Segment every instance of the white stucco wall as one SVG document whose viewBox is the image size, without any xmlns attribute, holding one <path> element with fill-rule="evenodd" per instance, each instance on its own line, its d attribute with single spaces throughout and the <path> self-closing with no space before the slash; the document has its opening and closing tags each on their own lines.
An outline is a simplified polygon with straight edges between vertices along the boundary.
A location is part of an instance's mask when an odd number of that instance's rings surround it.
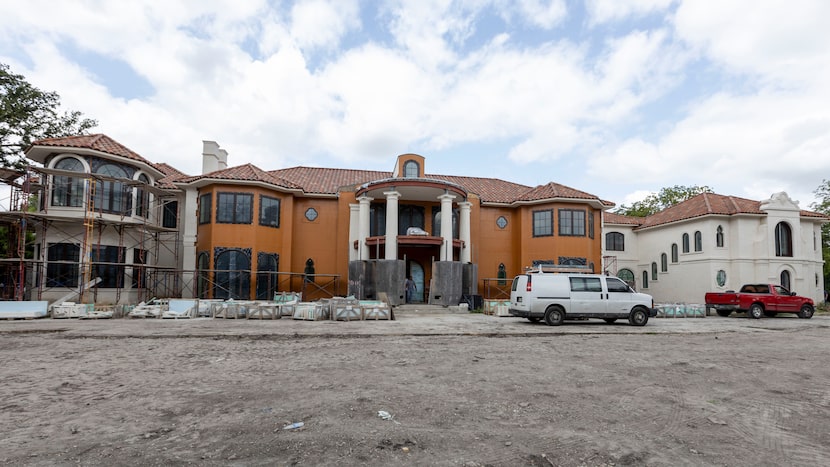
<svg viewBox="0 0 830 467">
<path fill-rule="evenodd" d="M 657 302 L 703 303 L 706 291 L 738 290 L 744 283 L 759 282 L 780 283 L 782 271 L 788 271 L 791 278 L 791 289 L 818 302 L 823 300 L 823 264 L 820 240 L 821 221 L 801 216 L 799 206 L 784 194 L 777 194 L 760 205 L 765 214 L 706 215 L 702 217 L 641 229 L 626 230 L 622 225 L 604 225 L 603 235 L 614 230 L 625 234 L 625 252 L 604 251 L 604 255 L 617 255 L 617 269 L 628 268 L 634 271 L 638 290 L 652 295 Z M 792 230 L 793 252 L 792 257 L 780 257 L 775 255 L 775 227 L 781 222 L 786 222 Z M 716 234 L 718 226 L 723 227 L 724 247 L 716 246 Z M 694 234 L 698 230 L 702 236 L 702 251 L 695 251 Z M 671 262 L 671 246 L 675 242 L 678 246 L 678 263 Z M 689 253 L 682 251 L 682 237 L 685 232 L 689 235 Z M 717 284 L 718 271 L 726 272 L 726 280 L 722 287 Z M 661 261 L 662 252 L 668 256 L 668 271 L 662 271 Z M 651 268 L 653 262 L 657 264 L 657 279 L 653 281 Z M 648 287 L 643 287 L 643 271 L 648 271 Z"/>
</svg>

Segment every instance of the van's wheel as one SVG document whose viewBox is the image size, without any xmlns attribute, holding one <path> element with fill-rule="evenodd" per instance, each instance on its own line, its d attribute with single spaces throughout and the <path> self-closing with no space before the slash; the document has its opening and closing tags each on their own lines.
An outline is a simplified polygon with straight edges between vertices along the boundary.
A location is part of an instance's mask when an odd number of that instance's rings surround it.
<svg viewBox="0 0 830 467">
<path fill-rule="evenodd" d="M 731 311 L 729 310 L 716 310 L 716 312 L 719 316 L 724 317 L 729 317 L 731 313 Z"/>
<path fill-rule="evenodd" d="M 564 319 L 564 312 L 561 308 L 554 306 L 547 308 L 545 315 L 545 321 L 548 325 L 552 326 L 556 326 L 561 325 Z"/>
<path fill-rule="evenodd" d="M 537 323 L 542 320 L 540 319 L 542 318 L 534 317 L 528 317 L 527 319 L 532 323 Z"/>
<path fill-rule="evenodd" d="M 813 316 L 814 312 L 814 308 L 811 306 L 806 304 L 801 307 L 801 309 L 797 314 L 798 317 L 804 319 L 809 319 Z"/>
<path fill-rule="evenodd" d="M 764 307 L 760 304 L 756 303 L 751 305 L 747 313 L 748 318 L 758 319 L 762 318 L 764 314 Z"/>
<path fill-rule="evenodd" d="M 640 308 L 635 308 L 630 314 L 629 319 L 629 323 L 634 326 L 644 326 L 648 321 L 648 313 L 644 309 Z"/>
<path fill-rule="evenodd" d="M 604 321 L 609 324 L 611 324 L 615 323 L 616 319 L 617 318 L 605 318 Z"/>
</svg>

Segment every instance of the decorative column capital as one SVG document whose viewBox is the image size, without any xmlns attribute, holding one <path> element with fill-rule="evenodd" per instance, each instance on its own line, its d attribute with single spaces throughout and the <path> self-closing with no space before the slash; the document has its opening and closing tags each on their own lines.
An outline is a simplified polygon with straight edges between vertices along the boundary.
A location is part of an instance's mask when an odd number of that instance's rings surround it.
<svg viewBox="0 0 830 467">
<path fill-rule="evenodd" d="M 394 190 L 390 191 L 383 192 L 387 199 L 397 199 L 401 197 L 401 193 Z"/>
<path fill-rule="evenodd" d="M 358 200 L 360 204 L 368 204 L 375 199 L 365 195 L 363 195 L 356 199 Z"/>
</svg>

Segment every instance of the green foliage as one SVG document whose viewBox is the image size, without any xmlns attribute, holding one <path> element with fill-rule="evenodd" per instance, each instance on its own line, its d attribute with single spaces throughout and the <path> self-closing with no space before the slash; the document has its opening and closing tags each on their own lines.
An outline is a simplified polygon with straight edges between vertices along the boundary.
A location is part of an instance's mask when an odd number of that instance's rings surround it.
<svg viewBox="0 0 830 467">
<path fill-rule="evenodd" d="M 810 207 L 813 211 L 818 212 L 830 217 L 830 180 L 825 179 L 813 192 L 818 200 L 817 202 L 811 203 Z M 830 287 L 830 224 L 824 224 L 822 227 L 822 236 L 821 240 L 824 263 L 823 269 L 825 288 Z"/>
<path fill-rule="evenodd" d="M 0 63 L 0 167 L 22 168 L 25 164 L 22 152 L 34 141 L 45 138 L 68 136 L 83 134 L 97 125 L 96 121 L 85 117 L 78 111 L 59 112 L 60 98 L 56 92 L 44 92 L 28 83 L 22 75 L 12 73 L 8 65 Z"/>
<path fill-rule="evenodd" d="M 653 193 L 649 195 L 641 201 L 635 202 L 629 206 L 625 205 L 620 205 L 614 212 L 618 214 L 639 217 L 644 217 L 655 213 L 674 205 L 689 199 L 701 193 L 713 193 L 712 189 L 707 186 L 686 186 L 674 185 L 676 186 L 663 188 L 657 193 Z"/>
</svg>

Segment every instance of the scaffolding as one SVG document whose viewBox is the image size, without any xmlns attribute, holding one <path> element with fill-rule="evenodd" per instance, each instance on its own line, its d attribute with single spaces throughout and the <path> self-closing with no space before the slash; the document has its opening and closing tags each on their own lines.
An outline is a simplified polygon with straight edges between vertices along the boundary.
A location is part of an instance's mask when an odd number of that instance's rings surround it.
<svg viewBox="0 0 830 467">
<path fill-rule="evenodd" d="M 106 305 L 147 301 L 153 298 L 178 298 L 186 290 L 193 291 L 193 298 L 250 298 L 246 296 L 235 297 L 225 282 L 217 279 L 226 274 L 231 274 L 269 284 L 264 288 L 250 291 L 260 299 L 271 299 L 276 292 L 298 292 L 308 300 L 335 297 L 343 293 L 340 275 L 246 270 L 200 270 L 184 268 L 180 258 L 183 205 L 178 191 L 162 189 L 137 180 L 48 168 L 31 167 L 24 171 L 0 169 L 0 180 L 10 188 L 8 198 L 0 200 L 0 227 L 6 228 L 5 237 L 9 247 L 0 259 L 0 300 L 47 300 L 52 302 L 73 301 Z M 121 195 L 138 203 L 145 201 L 133 198 L 147 195 L 146 216 L 132 216 L 134 205 L 119 214 L 102 211 L 100 199 L 102 182 L 114 182 L 111 186 L 121 186 Z M 83 200 L 79 206 L 54 208 L 46 197 L 53 192 L 56 179 L 83 181 Z M 78 245 L 77 258 L 49 258 L 49 247 L 60 244 Z M 164 203 L 177 199 L 176 228 L 163 227 Z M 116 247 L 117 255 L 113 261 L 101 258 L 102 248 Z M 132 262 L 125 261 L 129 250 L 133 249 Z M 3 204 L 8 199 L 8 210 Z"/>
<path fill-rule="evenodd" d="M 131 292 L 130 298 L 139 301 L 147 299 L 152 292 L 147 286 L 145 277 L 148 270 L 180 268 L 179 249 L 180 229 L 162 227 L 165 203 L 177 198 L 176 192 L 159 188 L 143 181 L 96 174 L 37 167 L 30 167 L 22 171 L 0 169 L 0 177 L 8 188 L 8 208 L 0 200 L 0 225 L 3 229 L 6 250 L 0 259 L 0 291 L 2 299 L 13 300 L 76 299 L 80 302 L 96 302 L 106 293 L 105 302 L 120 303 L 125 289 Z M 46 196 L 52 192 L 56 178 L 83 183 L 83 199 L 80 206 L 50 210 Z M 115 213 L 103 210 L 101 199 L 104 183 L 122 190 L 115 195 L 130 207 Z M 78 245 L 77 259 L 49 260 L 49 246 L 58 244 Z M 103 247 L 116 247 L 117 257 L 109 260 L 102 259 Z M 132 216 L 133 203 L 142 203 L 142 216 Z M 132 263 L 126 262 L 126 254 L 131 248 L 135 253 Z M 54 279 L 53 274 L 68 271 L 67 277 Z M 159 264 L 162 256 L 170 266 Z M 115 287 L 102 288 L 100 282 L 111 285 Z M 134 192 L 140 197 L 134 200 Z"/>
</svg>

